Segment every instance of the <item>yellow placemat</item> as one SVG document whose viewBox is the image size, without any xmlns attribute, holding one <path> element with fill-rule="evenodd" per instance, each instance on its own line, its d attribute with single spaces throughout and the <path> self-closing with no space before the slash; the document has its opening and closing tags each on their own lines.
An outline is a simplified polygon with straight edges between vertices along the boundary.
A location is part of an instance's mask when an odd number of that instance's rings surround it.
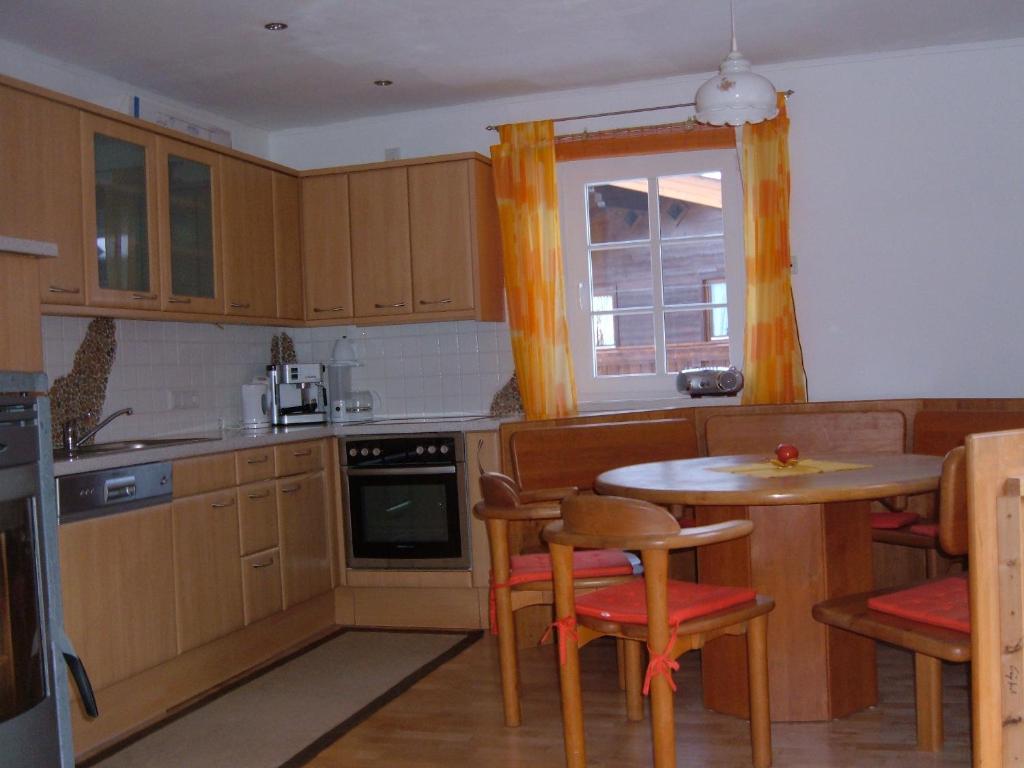
<svg viewBox="0 0 1024 768">
<path fill-rule="evenodd" d="M 809 459 L 801 459 L 787 465 L 782 465 L 770 458 L 760 462 L 712 468 L 716 471 L 749 475 L 765 478 L 779 478 L 789 476 L 853 470 L 865 468 L 872 465 Z"/>
</svg>

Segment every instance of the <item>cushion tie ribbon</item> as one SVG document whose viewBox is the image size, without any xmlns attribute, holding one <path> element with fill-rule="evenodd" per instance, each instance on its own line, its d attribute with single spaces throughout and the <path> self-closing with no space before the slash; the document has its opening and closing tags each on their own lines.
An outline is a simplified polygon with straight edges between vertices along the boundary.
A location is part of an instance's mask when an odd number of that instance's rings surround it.
<svg viewBox="0 0 1024 768">
<path fill-rule="evenodd" d="M 575 615 L 570 615 L 550 623 L 540 641 L 542 645 L 550 635 L 553 628 L 557 628 L 559 641 L 559 659 L 560 665 L 564 666 L 566 662 L 566 642 L 570 639 L 574 642 L 578 642 L 578 636 Z"/>
<path fill-rule="evenodd" d="M 495 582 L 492 573 L 489 594 L 489 615 L 490 633 L 493 635 L 498 635 L 498 631 L 496 604 L 496 590 L 501 589 L 506 589 L 510 587 L 510 582 L 500 583 Z"/>
<path fill-rule="evenodd" d="M 648 695 L 653 678 L 658 675 L 665 676 L 673 693 L 678 689 L 672 677 L 672 671 L 678 670 L 680 665 L 677 660 L 673 659 L 670 654 L 674 647 L 677 637 L 678 623 L 671 626 L 671 635 L 663 653 L 656 653 L 648 642 L 649 661 L 646 672 L 642 691 L 643 695 Z"/>
</svg>

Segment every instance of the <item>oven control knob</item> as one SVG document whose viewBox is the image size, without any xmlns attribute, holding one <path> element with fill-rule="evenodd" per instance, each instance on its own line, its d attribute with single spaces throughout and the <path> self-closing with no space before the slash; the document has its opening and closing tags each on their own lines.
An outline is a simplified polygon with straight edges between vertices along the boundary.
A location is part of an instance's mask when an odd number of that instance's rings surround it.
<svg viewBox="0 0 1024 768">
<path fill-rule="evenodd" d="M 354 448 L 350 448 L 348 452 L 350 456 L 354 457 L 358 455 L 358 449 Z"/>
<path fill-rule="evenodd" d="M 369 453 L 369 449 L 364 447 L 360 450 L 360 454 L 363 456 L 367 456 Z"/>
<path fill-rule="evenodd" d="M 441 454 L 447 454 L 449 451 L 449 447 L 446 445 L 442 445 L 439 450 Z"/>
<path fill-rule="evenodd" d="M 421 445 L 416 447 L 415 451 L 417 455 L 422 455 L 424 452 L 425 448 Z"/>
<path fill-rule="evenodd" d="M 437 452 L 437 447 L 434 445 L 430 445 L 427 449 L 428 454 L 433 454 Z"/>
<path fill-rule="evenodd" d="M 380 455 L 382 450 L 378 447 L 374 447 L 372 450 L 372 455 L 376 457 Z"/>
</svg>

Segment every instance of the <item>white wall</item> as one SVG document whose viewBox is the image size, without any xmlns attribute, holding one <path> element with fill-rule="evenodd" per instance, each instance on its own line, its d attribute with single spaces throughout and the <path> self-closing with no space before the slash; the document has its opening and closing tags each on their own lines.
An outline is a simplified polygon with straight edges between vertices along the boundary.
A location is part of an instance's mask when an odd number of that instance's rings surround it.
<svg viewBox="0 0 1024 768">
<path fill-rule="evenodd" d="M 1024 39 L 1000 44 L 925 49 L 900 53 L 757 68 L 782 89 L 791 88 L 792 240 L 797 270 L 794 287 L 812 400 L 921 396 L 1024 396 L 1024 347 L 1015 336 L 1021 322 L 1020 286 L 1024 284 L 1024 93 L 1014 74 L 1024 71 Z M 689 77 L 403 114 L 324 127 L 271 134 L 270 158 L 293 167 L 307 168 L 383 160 L 385 148 L 399 147 L 404 157 L 476 150 L 484 153 L 497 136 L 483 129 L 488 124 L 689 101 L 703 77 Z M 681 110 L 567 124 L 566 131 L 684 119 L 689 112 Z"/>
<path fill-rule="evenodd" d="M 132 114 L 132 98 L 137 96 L 145 103 L 161 107 L 174 116 L 193 121 L 205 126 L 216 126 L 230 131 L 234 149 L 263 157 L 268 157 L 269 134 L 265 131 L 229 119 L 164 97 L 126 83 L 35 52 L 28 48 L 5 40 L 0 40 L 0 73 L 127 114 Z"/>
</svg>

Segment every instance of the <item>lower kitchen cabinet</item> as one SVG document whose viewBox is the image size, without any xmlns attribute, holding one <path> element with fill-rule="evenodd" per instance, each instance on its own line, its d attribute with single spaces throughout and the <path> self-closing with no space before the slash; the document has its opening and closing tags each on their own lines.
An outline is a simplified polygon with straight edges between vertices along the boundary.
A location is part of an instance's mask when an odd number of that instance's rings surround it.
<svg viewBox="0 0 1024 768">
<path fill-rule="evenodd" d="M 177 614 L 178 652 L 184 652 L 241 628 L 244 624 L 242 582 L 239 566 L 240 548 L 237 493 L 233 488 L 176 500 L 172 504 L 175 597 Z"/>
<path fill-rule="evenodd" d="M 287 608 L 331 590 L 330 539 L 328 534 L 325 479 L 324 471 L 309 475 L 284 478 L 277 481 L 277 492 L 284 599 L 284 604 Z"/>
<path fill-rule="evenodd" d="M 65 628 L 79 655 L 85 663 L 93 686 L 98 690 L 174 657 L 177 652 L 171 505 L 164 504 L 123 513 L 62 524 L 59 530 L 59 542 Z"/>
<path fill-rule="evenodd" d="M 282 610 L 283 604 L 279 550 L 277 548 L 242 558 L 242 576 L 244 600 L 244 624 L 248 625 Z"/>
</svg>

